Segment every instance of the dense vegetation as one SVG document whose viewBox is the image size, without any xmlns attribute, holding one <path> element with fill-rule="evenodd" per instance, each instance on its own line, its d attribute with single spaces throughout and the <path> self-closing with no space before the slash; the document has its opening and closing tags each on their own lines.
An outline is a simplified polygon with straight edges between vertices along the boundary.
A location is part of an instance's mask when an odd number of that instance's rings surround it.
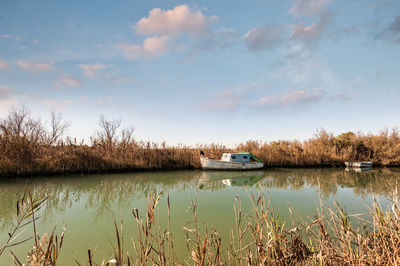
<svg viewBox="0 0 400 266">
<path fill-rule="evenodd" d="M 101 115 L 98 123 L 99 129 L 90 139 L 89 144 L 64 136 L 68 126 L 61 115 L 51 112 L 50 121 L 46 122 L 34 118 L 25 108 L 17 110 L 11 110 L 5 118 L 0 119 L 0 176 L 12 176 L 77 173 L 90 173 L 124 171 L 164 169 L 181 169 L 200 168 L 199 155 L 199 150 L 204 150 L 208 157 L 217 158 L 221 156 L 222 152 L 231 151 L 246 151 L 251 152 L 263 160 L 266 167 L 300 167 L 323 166 L 342 166 L 344 161 L 365 160 L 372 161 L 378 165 L 400 165 L 400 135 L 398 129 L 384 130 L 377 135 L 348 132 L 337 136 L 320 129 L 311 139 L 304 141 L 275 141 L 271 142 L 249 141 L 239 145 L 233 149 L 229 149 L 223 145 L 213 144 L 193 147 L 183 146 L 172 147 L 162 143 L 139 141 L 133 138 L 133 128 L 121 129 L 121 120 L 108 120 Z"/>
</svg>

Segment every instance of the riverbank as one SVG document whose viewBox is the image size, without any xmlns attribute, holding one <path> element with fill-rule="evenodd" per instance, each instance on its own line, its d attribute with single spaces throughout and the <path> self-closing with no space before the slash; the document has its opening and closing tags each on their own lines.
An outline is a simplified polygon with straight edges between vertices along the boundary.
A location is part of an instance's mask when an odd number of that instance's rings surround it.
<svg viewBox="0 0 400 266">
<path fill-rule="evenodd" d="M 200 169 L 199 153 L 202 149 L 209 158 L 220 158 L 223 152 L 245 151 L 253 153 L 265 162 L 265 168 L 303 168 L 344 167 L 344 161 L 372 161 L 375 166 L 400 166 L 400 139 L 391 140 L 392 136 L 372 136 L 355 138 L 356 143 L 365 143 L 362 150 L 350 146 L 338 152 L 335 142 L 338 138 L 326 133 L 304 142 L 290 141 L 283 141 L 267 143 L 251 141 L 239 145 L 234 149 L 229 149 L 222 145 L 212 145 L 197 147 L 170 147 L 153 143 L 132 141 L 128 143 L 115 143 L 111 146 L 101 144 L 87 145 L 67 141 L 54 145 L 45 145 L 34 143 L 30 143 L 21 138 L 9 139 L 0 136 L 0 177 L 11 177 L 80 174 L 90 174 L 184 169 Z M 372 140 L 376 138 L 383 138 L 383 145 L 374 146 Z"/>
<path fill-rule="evenodd" d="M 50 128 L 46 128 L 45 123 L 34 119 L 24 110 L 17 111 L 13 110 L 5 119 L 0 119 L 0 177 L 105 173 L 141 171 L 188 169 L 197 169 L 201 167 L 199 157 L 200 150 L 204 151 L 208 158 L 220 158 L 223 152 L 247 151 L 252 153 L 264 161 L 265 168 L 278 167 L 296 168 L 317 167 L 343 167 L 345 161 L 371 161 L 377 166 L 400 166 L 400 135 L 397 129 L 383 130 L 377 135 L 348 132 L 336 136 L 324 130 L 317 131 L 313 137 L 304 141 L 291 140 L 261 141 L 247 141 L 231 149 L 221 144 L 198 145 L 194 147 L 181 145 L 177 146 L 170 146 L 165 143 L 159 143 L 140 141 L 133 138 L 133 129 L 123 129 L 118 131 L 120 121 L 112 120 L 107 122 L 103 116 L 98 124 L 102 127 L 90 140 L 90 144 L 67 137 L 62 137 L 67 126 L 58 115 L 52 114 Z"/>
</svg>

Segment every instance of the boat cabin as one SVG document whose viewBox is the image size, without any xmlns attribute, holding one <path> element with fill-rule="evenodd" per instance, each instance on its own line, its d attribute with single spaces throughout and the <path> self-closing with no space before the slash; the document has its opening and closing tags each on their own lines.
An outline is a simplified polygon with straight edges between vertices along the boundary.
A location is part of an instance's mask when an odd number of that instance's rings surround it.
<svg viewBox="0 0 400 266">
<path fill-rule="evenodd" d="M 234 162 L 250 162 L 251 154 L 249 153 L 223 153 L 221 159 L 221 161 Z"/>
</svg>

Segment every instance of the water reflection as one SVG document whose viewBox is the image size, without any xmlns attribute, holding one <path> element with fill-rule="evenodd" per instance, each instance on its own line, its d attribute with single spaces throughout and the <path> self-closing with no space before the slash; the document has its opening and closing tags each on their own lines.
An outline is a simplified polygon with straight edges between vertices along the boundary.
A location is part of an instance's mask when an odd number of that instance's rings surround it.
<svg viewBox="0 0 400 266">
<path fill-rule="evenodd" d="M 235 172 L 201 171 L 179 171 L 82 176 L 37 178 L 9 180 L 0 180 L 0 244 L 12 226 L 16 212 L 15 203 L 26 188 L 30 188 L 32 192 L 50 197 L 38 223 L 39 230 L 48 231 L 57 223 L 61 228 L 64 223 L 68 226 L 67 233 L 68 240 L 65 244 L 64 253 L 73 255 L 65 257 L 65 265 L 74 264 L 67 259 L 74 258 L 81 262 L 85 261 L 88 249 L 98 248 L 98 254 L 108 254 L 110 239 L 113 235 L 113 219 L 119 221 L 122 217 L 129 224 L 132 209 L 136 208 L 145 212 L 148 195 L 156 193 L 169 193 L 171 197 L 171 213 L 174 222 L 172 230 L 177 239 L 177 248 L 185 250 L 185 241 L 182 228 L 192 218 L 187 210 L 191 199 L 198 198 L 199 220 L 211 227 L 219 229 L 224 238 L 229 239 L 230 230 L 234 227 L 233 206 L 234 198 L 239 195 L 245 213 L 252 206 L 248 199 L 248 192 L 256 192 L 259 187 L 266 189 L 270 194 L 275 207 L 283 217 L 289 217 L 286 204 L 290 204 L 299 212 L 310 217 L 315 213 L 315 201 L 320 195 L 328 200 L 339 200 L 350 213 L 365 211 L 364 206 L 371 203 L 370 194 L 389 196 L 397 185 L 397 181 L 400 176 L 400 169 L 376 169 L 364 172 L 348 171 L 344 169 L 274 169 L 267 171 Z M 167 216 L 165 197 L 162 197 L 158 212 L 161 218 Z M 9 265 L 7 256 L 0 258 L 0 265 Z M 26 247 L 22 247 L 17 251 L 20 256 L 26 256 Z"/>
<path fill-rule="evenodd" d="M 363 168 L 359 167 L 347 167 L 346 166 L 345 171 L 350 172 L 350 171 L 359 172 L 363 172 L 372 171 L 375 169 L 372 167 L 361 167 Z"/>
<path fill-rule="evenodd" d="M 184 191 L 188 189 L 199 189 L 207 191 L 218 191 L 227 186 L 257 187 L 259 183 L 263 188 L 277 188 L 287 190 L 302 190 L 307 186 L 316 188 L 325 198 L 336 194 L 339 188 L 351 188 L 356 196 L 364 197 L 372 193 L 390 197 L 400 175 L 399 169 L 379 169 L 360 172 L 352 171 L 343 171 L 343 169 L 278 169 L 268 171 L 234 172 L 222 172 L 182 171 L 147 173 L 121 174 L 44 178 L 21 179 L 9 181 L 1 181 L 0 186 L 0 229 L 9 226 L 15 214 L 15 203 L 26 187 L 30 188 L 33 192 L 51 197 L 46 206 L 44 218 L 56 212 L 60 214 L 77 203 L 84 204 L 84 209 L 90 209 L 94 219 L 103 215 L 113 216 L 115 211 L 115 205 L 120 206 L 125 203 L 144 198 L 151 193 L 167 193 L 172 190 L 179 191 Z"/>
<path fill-rule="evenodd" d="M 210 189 L 210 187 L 216 187 L 222 184 L 226 186 L 252 187 L 259 182 L 264 176 L 264 171 L 237 171 L 239 172 L 233 171 L 229 172 L 219 171 L 205 171 L 202 172 L 199 180 L 200 184 L 200 189 Z"/>
</svg>

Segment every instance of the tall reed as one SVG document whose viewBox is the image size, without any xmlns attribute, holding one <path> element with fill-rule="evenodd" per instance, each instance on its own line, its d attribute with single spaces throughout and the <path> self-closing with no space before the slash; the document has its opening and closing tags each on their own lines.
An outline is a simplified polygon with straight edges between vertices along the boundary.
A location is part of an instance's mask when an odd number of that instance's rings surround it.
<svg viewBox="0 0 400 266">
<path fill-rule="evenodd" d="M 120 121 L 101 119 L 99 123 L 100 129 L 90 140 L 90 144 L 67 137 L 62 138 L 67 126 L 60 115 L 52 114 L 50 128 L 46 127 L 44 122 L 33 118 L 30 113 L 23 109 L 11 111 L 8 116 L 0 120 L 0 176 L 4 177 L 82 173 L 93 173 L 169 169 L 189 169 L 200 168 L 199 153 L 203 149 L 209 158 L 219 158 L 223 152 L 244 151 L 253 153 L 264 161 L 266 167 L 304 167 L 327 166 L 342 166 L 345 161 L 365 160 L 373 162 L 377 165 L 400 165 L 400 135 L 398 129 L 384 130 L 377 135 L 347 132 L 336 136 L 323 130 L 318 130 L 314 137 L 304 141 L 288 141 L 282 140 L 269 142 L 255 141 L 248 141 L 231 148 L 219 144 L 199 145 L 193 147 L 181 145 L 175 146 L 169 146 L 164 142 L 160 144 L 147 141 L 139 141 L 133 138 L 133 129 L 119 129 Z"/>
<path fill-rule="evenodd" d="M 185 227 L 187 248 L 188 253 L 186 259 L 176 260 L 174 253 L 170 252 L 174 242 L 168 231 L 168 227 L 162 228 L 155 218 L 156 208 L 161 196 L 155 196 L 149 199 L 147 212 L 145 218 L 140 216 L 138 210 L 134 209 L 133 214 L 138 230 L 138 237 L 133 240 L 135 252 L 130 255 L 120 240 L 121 236 L 120 231 L 116 230 L 116 243 L 114 256 L 103 261 L 102 265 L 110 264 L 121 265 L 180 265 L 184 264 L 197 265 L 348 265 L 397 265 L 400 260 L 400 212 L 397 191 L 393 194 L 391 206 L 385 211 L 380 205 L 379 201 L 375 201 L 371 209 L 364 219 L 358 218 L 359 214 L 349 215 L 335 202 L 333 209 L 322 203 L 316 217 L 312 220 L 308 221 L 296 214 L 295 210 L 290 209 L 292 224 L 282 221 L 274 211 L 271 200 L 260 190 L 259 194 L 250 196 L 253 207 L 249 213 L 243 213 L 239 198 L 234 199 L 236 227 L 232 228 L 230 237 L 226 245 L 217 230 L 199 226 L 197 218 L 197 200 L 192 201 L 190 209 L 193 216 L 191 226 Z"/>
</svg>

